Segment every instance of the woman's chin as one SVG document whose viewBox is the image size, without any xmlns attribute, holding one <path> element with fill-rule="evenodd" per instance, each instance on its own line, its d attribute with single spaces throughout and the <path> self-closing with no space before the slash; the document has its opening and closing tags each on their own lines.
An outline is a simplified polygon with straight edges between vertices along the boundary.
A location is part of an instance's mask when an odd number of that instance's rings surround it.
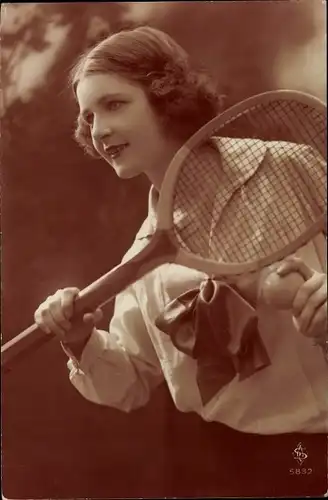
<svg viewBox="0 0 328 500">
<path fill-rule="evenodd" d="M 118 177 L 122 179 L 130 179 L 140 175 L 141 172 L 138 169 L 130 167 L 130 168 L 126 166 L 119 166 L 113 165 L 113 167 Z"/>
</svg>

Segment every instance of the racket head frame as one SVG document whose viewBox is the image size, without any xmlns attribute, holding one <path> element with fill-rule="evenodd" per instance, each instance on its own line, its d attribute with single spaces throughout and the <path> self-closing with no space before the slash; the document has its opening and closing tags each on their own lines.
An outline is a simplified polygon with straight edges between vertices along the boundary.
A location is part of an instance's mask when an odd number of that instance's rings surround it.
<svg viewBox="0 0 328 500">
<path fill-rule="evenodd" d="M 268 104 L 277 100 L 296 101 L 319 111 L 324 115 L 326 111 L 326 104 L 316 97 L 299 91 L 283 89 L 270 91 L 252 96 L 224 111 L 203 126 L 177 151 L 168 168 L 163 180 L 158 201 L 157 214 L 157 230 L 165 230 L 173 244 L 178 249 L 174 259 L 175 263 L 201 271 L 212 276 L 238 275 L 248 272 L 254 272 L 274 263 L 293 253 L 312 239 L 318 234 L 325 231 L 326 219 L 324 214 L 298 238 L 285 247 L 262 259 L 240 263 L 222 263 L 212 259 L 205 259 L 182 248 L 179 244 L 174 232 L 173 213 L 173 204 L 174 190 L 181 166 L 192 150 L 201 140 L 215 132 L 236 116 L 259 104 Z M 320 154 L 325 158 L 327 154 L 324 144 Z"/>
</svg>

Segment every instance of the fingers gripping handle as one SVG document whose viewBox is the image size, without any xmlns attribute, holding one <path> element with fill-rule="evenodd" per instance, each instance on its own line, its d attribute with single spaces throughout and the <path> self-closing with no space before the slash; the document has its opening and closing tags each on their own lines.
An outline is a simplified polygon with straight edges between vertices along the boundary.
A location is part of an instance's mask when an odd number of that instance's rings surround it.
<svg viewBox="0 0 328 500">
<path fill-rule="evenodd" d="M 303 284 L 313 276 L 314 271 L 301 259 L 293 255 L 286 259 L 281 263 L 273 267 L 271 272 L 266 276 L 261 286 L 260 294 L 262 299 L 268 304 L 271 305 L 277 309 L 287 310 L 292 309 L 294 300 L 299 289 Z"/>
<path fill-rule="evenodd" d="M 301 274 L 297 272 L 293 272 L 286 276 L 281 276 L 276 272 L 274 271 L 268 275 L 261 287 L 261 297 L 265 303 L 281 310 L 287 310 L 292 309 L 294 299 L 298 290 L 305 280 Z"/>
<path fill-rule="evenodd" d="M 261 299 L 267 304 L 279 310 L 288 310 L 292 308 L 295 297 L 300 287 L 311 275 L 309 268 L 305 269 L 301 268 L 300 272 L 292 272 L 285 276 L 281 276 L 276 272 L 274 271 L 267 276 L 262 285 L 261 292 Z M 324 336 L 322 337 L 313 339 L 314 345 L 319 345 L 322 349 L 325 361 L 328 363 L 328 340 Z M 297 320 L 294 318 L 295 325 L 297 326 Z"/>
<path fill-rule="evenodd" d="M 124 289 L 155 268 L 164 263 L 173 261 L 177 253 L 177 250 L 165 231 L 158 231 L 149 244 L 137 255 L 123 265 L 120 264 L 81 291 L 75 301 L 74 313 L 73 320 L 80 321 L 84 313 L 92 311 L 99 307 L 103 306 L 111 300 Z M 40 329 L 37 324 L 33 324 L 18 335 L 4 344 L 1 348 L 1 365 L 5 367 L 5 370 L 9 370 L 13 363 L 21 359 L 34 350 L 40 347 L 50 340 L 54 338 L 54 334 L 47 334 Z"/>
</svg>

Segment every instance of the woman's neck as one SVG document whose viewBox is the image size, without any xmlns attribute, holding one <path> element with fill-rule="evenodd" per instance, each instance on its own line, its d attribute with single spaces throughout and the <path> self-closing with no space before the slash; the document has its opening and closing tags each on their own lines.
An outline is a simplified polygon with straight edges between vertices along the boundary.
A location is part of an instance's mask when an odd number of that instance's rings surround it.
<svg viewBox="0 0 328 500">
<path fill-rule="evenodd" d="M 168 168 L 175 155 L 182 145 L 181 142 L 173 141 L 167 149 L 167 153 L 165 157 L 161 158 L 161 162 L 153 167 L 147 171 L 145 173 L 151 183 L 157 191 L 160 191 L 162 183 Z"/>
</svg>

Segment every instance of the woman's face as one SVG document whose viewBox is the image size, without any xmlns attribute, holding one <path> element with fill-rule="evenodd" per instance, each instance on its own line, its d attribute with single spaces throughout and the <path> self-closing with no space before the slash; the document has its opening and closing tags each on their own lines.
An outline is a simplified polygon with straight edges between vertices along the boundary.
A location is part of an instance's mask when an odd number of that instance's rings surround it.
<svg viewBox="0 0 328 500">
<path fill-rule="evenodd" d="M 110 73 L 102 74 L 87 75 L 80 80 L 77 86 L 77 97 L 82 118 L 89 124 L 93 144 L 98 153 L 112 166 L 119 177 L 124 178 L 130 178 L 144 172 L 155 185 L 160 183 L 170 161 L 181 144 L 175 139 L 166 137 L 162 129 L 159 119 L 150 105 L 143 89 L 139 86 L 116 74 Z"/>
</svg>

